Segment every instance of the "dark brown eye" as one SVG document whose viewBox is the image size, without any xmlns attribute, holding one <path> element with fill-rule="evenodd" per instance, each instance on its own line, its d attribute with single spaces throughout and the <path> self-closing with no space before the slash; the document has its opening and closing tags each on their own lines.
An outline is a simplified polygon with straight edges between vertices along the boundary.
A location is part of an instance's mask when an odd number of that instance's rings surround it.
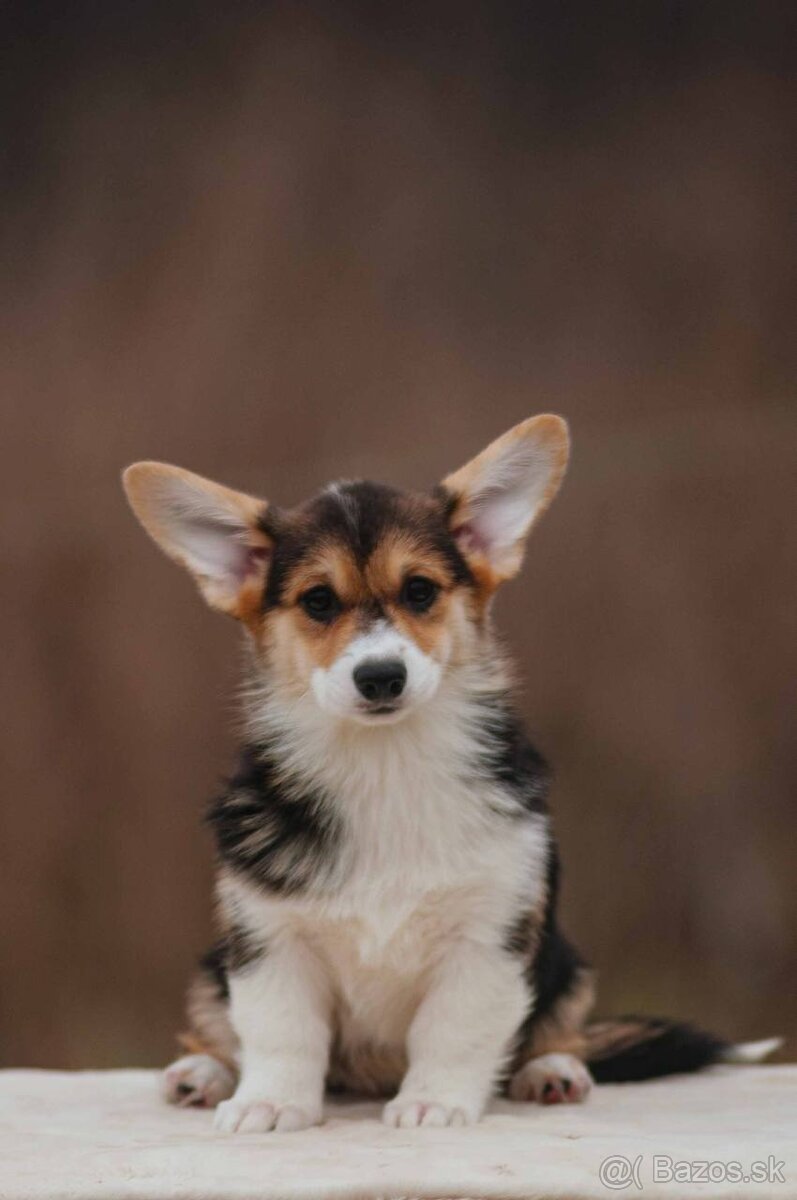
<svg viewBox="0 0 797 1200">
<path fill-rule="evenodd" d="M 428 578 L 421 576 L 411 576 L 405 581 L 402 591 L 402 602 L 409 608 L 416 612 L 423 612 L 429 609 L 437 596 L 439 590 L 438 585 Z"/>
<path fill-rule="evenodd" d="M 310 589 L 299 598 L 299 603 L 307 614 L 314 620 L 325 623 L 332 621 L 338 614 L 341 608 L 340 602 L 332 589 L 325 585 L 319 585 Z"/>
</svg>

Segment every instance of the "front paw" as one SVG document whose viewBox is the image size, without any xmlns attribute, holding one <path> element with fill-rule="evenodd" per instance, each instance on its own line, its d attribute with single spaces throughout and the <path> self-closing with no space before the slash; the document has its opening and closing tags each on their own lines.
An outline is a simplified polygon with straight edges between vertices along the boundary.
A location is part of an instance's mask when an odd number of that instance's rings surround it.
<svg viewBox="0 0 797 1200">
<path fill-rule="evenodd" d="M 387 1104 L 383 1111 L 383 1120 L 386 1125 L 398 1128 L 461 1126 L 468 1125 L 478 1120 L 479 1114 L 466 1106 L 428 1099 L 416 1099 L 398 1096 L 394 1100 Z"/>
<path fill-rule="evenodd" d="M 320 1123 L 321 1114 L 307 1105 L 279 1102 L 267 1099 L 246 1100 L 233 1098 L 219 1104 L 215 1112 L 214 1128 L 222 1133 L 279 1132 L 298 1131 Z"/>
</svg>

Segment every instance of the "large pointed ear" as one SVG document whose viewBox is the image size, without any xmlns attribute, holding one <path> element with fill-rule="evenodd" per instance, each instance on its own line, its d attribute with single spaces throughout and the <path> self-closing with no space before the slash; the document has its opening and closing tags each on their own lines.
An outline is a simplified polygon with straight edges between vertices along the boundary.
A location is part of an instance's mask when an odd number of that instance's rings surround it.
<svg viewBox="0 0 797 1200">
<path fill-rule="evenodd" d="M 214 608 L 241 618 L 247 615 L 260 600 L 273 544 L 260 525 L 267 507 L 266 502 L 225 487 L 178 467 L 155 462 L 141 462 L 128 467 L 123 474 L 123 484 L 131 507 L 146 530 L 164 552 L 192 574 L 207 602 Z"/>
<path fill-rule="evenodd" d="M 493 582 L 498 583 L 515 575 L 522 562 L 526 535 L 556 494 L 567 466 L 569 441 L 567 424 L 561 417 L 546 414 L 531 418 L 519 424 L 493 442 L 476 457 L 442 482 L 451 504 L 451 529 L 466 560 L 483 574 L 485 569 Z"/>
</svg>

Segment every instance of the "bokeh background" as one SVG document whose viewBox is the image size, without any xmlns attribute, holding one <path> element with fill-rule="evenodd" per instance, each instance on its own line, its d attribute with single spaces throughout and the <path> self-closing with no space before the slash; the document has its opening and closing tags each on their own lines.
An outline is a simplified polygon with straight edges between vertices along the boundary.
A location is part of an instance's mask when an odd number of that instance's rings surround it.
<svg viewBox="0 0 797 1200">
<path fill-rule="evenodd" d="M 725 1034 L 746 1038 L 796 1031 L 796 647 L 795 138 L 797 123 L 794 5 L 717 2 L 329 5 L 94 2 L 4 5 L 2 240 L 2 733 L 0 1058 L 9 1065 L 96 1066 L 161 1063 L 171 1052 L 187 972 L 210 938 L 211 845 L 200 816 L 232 756 L 231 715 L 238 631 L 208 610 L 131 519 L 117 477 L 136 458 L 161 457 L 289 505 L 334 476 L 364 476 L 426 488 L 511 424 L 537 411 L 559 411 L 572 422 L 575 452 L 565 489 L 535 535 L 524 575 L 502 595 L 497 613 L 522 668 L 524 711 L 557 775 L 554 804 L 565 863 L 564 924 L 602 973 L 602 1012 L 644 1010 L 698 1019 Z"/>
</svg>

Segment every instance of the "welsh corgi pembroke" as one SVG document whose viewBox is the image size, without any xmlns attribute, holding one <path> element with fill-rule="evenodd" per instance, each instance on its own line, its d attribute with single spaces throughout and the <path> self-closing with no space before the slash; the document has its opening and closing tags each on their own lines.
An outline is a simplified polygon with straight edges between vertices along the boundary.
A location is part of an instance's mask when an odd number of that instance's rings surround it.
<svg viewBox="0 0 797 1200">
<path fill-rule="evenodd" d="M 320 1122 L 326 1086 L 385 1096 L 384 1121 L 398 1127 L 462 1125 L 478 1121 L 494 1092 L 549 1104 L 583 1101 L 594 1082 L 638 1080 L 725 1061 L 756 1061 L 774 1049 L 777 1039 L 738 1045 L 669 1020 L 633 1016 L 593 1024 L 594 972 L 559 931 L 556 919 L 558 857 L 550 826 L 546 762 L 526 738 L 514 703 L 509 661 L 492 628 L 490 612 L 495 590 L 521 568 L 527 535 L 560 487 L 568 459 L 568 428 L 560 417 L 541 414 L 514 427 L 428 493 L 416 494 L 360 480 L 335 482 L 295 509 L 283 509 L 171 465 L 145 461 L 127 468 L 123 481 L 133 511 L 160 548 L 192 574 L 208 604 L 242 623 L 247 656 L 240 762 L 207 816 L 216 845 L 219 936 L 190 986 L 184 1054 L 164 1072 L 164 1095 L 175 1104 L 213 1106 L 220 1131 L 298 1130 Z"/>
</svg>

